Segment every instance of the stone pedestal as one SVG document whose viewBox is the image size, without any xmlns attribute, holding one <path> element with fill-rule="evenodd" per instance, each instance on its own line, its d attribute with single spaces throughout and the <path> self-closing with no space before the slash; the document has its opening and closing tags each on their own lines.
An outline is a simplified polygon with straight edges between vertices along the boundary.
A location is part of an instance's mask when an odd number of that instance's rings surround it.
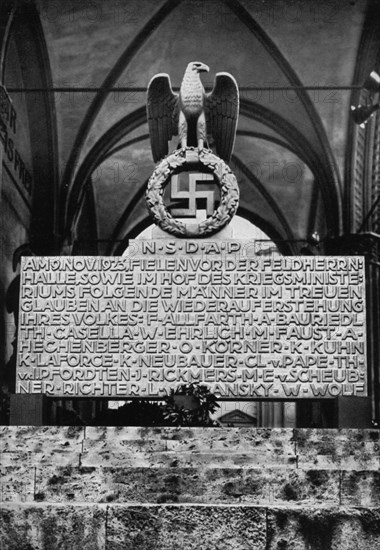
<svg viewBox="0 0 380 550">
<path fill-rule="evenodd" d="M 367 550 L 380 547 L 380 494 L 376 489 L 380 481 L 380 431 L 374 430 L 261 429 L 250 428 L 32 427 L 0 427 L 1 476 L 0 547 L 9 550 L 32 548 L 100 550 L 136 549 L 147 550 L 272 550 L 311 549 Z"/>
</svg>

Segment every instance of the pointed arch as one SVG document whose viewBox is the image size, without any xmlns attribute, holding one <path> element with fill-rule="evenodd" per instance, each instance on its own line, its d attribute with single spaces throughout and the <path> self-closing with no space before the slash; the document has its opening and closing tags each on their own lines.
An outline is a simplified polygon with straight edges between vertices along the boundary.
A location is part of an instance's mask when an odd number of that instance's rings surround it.
<svg viewBox="0 0 380 550">
<path fill-rule="evenodd" d="M 324 174 L 323 183 L 324 187 L 328 186 L 332 187 L 329 194 L 334 200 L 334 216 L 330 221 L 330 229 L 336 234 L 340 232 L 342 228 L 342 198 L 340 177 L 335 158 L 333 154 L 322 122 L 308 94 L 304 90 L 298 89 L 298 96 L 304 108 L 307 113 L 317 138 L 321 150 L 316 153 L 321 170 Z M 246 8 L 241 4 L 239 0 L 223 0 L 228 7 L 260 42 L 278 66 L 291 85 L 298 87 L 302 87 L 302 83 L 297 74 L 273 41 L 262 28 L 254 19 Z"/>
<path fill-rule="evenodd" d="M 67 209 L 70 205 L 66 199 L 71 188 L 71 184 L 74 176 L 74 167 L 78 161 L 81 150 L 84 145 L 94 121 L 109 93 L 109 89 L 114 85 L 137 53 L 151 35 L 166 18 L 183 0 L 167 0 L 162 7 L 158 9 L 123 52 L 103 82 L 100 89 L 94 98 L 85 115 L 77 134 L 67 162 L 62 181 L 62 196 L 61 203 L 66 206 L 62 214 L 61 221 L 61 227 L 64 229 L 67 224 Z"/>
</svg>

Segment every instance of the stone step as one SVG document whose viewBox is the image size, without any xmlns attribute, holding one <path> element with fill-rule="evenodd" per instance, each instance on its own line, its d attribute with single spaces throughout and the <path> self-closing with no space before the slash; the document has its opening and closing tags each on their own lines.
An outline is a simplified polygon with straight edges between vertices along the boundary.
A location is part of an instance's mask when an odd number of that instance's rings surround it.
<svg viewBox="0 0 380 550">
<path fill-rule="evenodd" d="M 209 467 L 197 468 L 114 468 L 102 467 L 86 468 L 46 467 L 33 469 L 12 466 L 2 468 L 2 490 L 1 497 L 3 501 L 86 502 L 157 503 L 165 502 L 212 503 L 229 503 L 244 502 L 253 504 L 284 503 L 314 504 L 321 503 L 339 504 L 341 499 L 341 477 L 339 471 L 298 471 L 270 469 L 214 469 Z M 367 500 L 372 506 L 377 505 L 378 497 L 367 492 Z"/>
<path fill-rule="evenodd" d="M 192 451 L 172 452 L 163 452 L 135 451 L 126 449 L 121 451 L 117 451 L 107 448 L 101 451 L 92 448 L 84 451 L 81 458 L 81 465 L 85 467 L 97 466 L 100 464 L 117 467 L 128 466 L 132 468 L 142 466 L 147 468 L 152 467 L 170 468 L 173 467 L 200 467 L 207 466 L 217 468 L 250 468 L 260 465 L 264 467 L 296 468 L 296 459 L 295 455 L 285 456 L 281 453 L 277 453 L 268 451 L 246 452 L 231 451 L 227 452 L 223 451 L 196 452 Z"/>
<path fill-rule="evenodd" d="M 0 429 L 0 465 L 4 466 L 13 465 L 27 465 L 30 467 L 41 464 L 69 465 L 76 466 L 80 466 L 80 458 L 83 447 L 84 435 L 84 428 L 80 427 L 46 427 L 12 426 L 2 426 Z"/>
<path fill-rule="evenodd" d="M 362 508 L 314 507 L 293 508 L 232 505 L 129 505 L 113 504 L 65 504 L 4 504 L 0 510 L 0 538 L 3 548 L 9 550 L 19 550 L 24 548 L 60 550 L 170 550 L 271 550 L 311 549 L 326 550 L 333 547 L 342 550 L 376 550 L 380 548 L 380 509 L 367 510 Z"/>
<path fill-rule="evenodd" d="M 301 468 L 337 468 L 345 470 L 372 470 L 376 471 L 380 469 L 380 430 L 343 429 L 339 430 L 333 429 L 296 429 L 294 432 L 294 439 L 297 456 L 297 465 Z"/>
<path fill-rule="evenodd" d="M 2 464 L 57 465 L 77 467 L 82 466 L 91 467 L 101 465 L 120 467 L 128 465 L 132 467 L 193 467 L 209 463 L 211 467 L 250 468 L 257 466 L 264 468 L 269 467 L 311 469 L 371 470 L 377 472 L 380 468 L 379 430 L 327 430 L 227 428 L 156 428 L 124 427 L 120 428 L 92 427 L 10 427 L 0 428 L 0 452 Z"/>
<path fill-rule="evenodd" d="M 178 428 L 174 427 L 158 428 L 147 428 L 125 427 L 121 428 L 107 427 L 85 427 L 85 441 L 94 446 L 101 442 L 113 448 L 119 446 L 127 446 L 128 442 L 139 440 L 148 443 L 153 441 L 166 442 L 166 450 L 195 450 L 199 451 L 220 450 L 226 451 L 231 450 L 241 450 L 248 451 L 252 449 L 263 448 L 271 449 L 275 448 L 294 453 L 294 435 L 292 430 L 286 429 L 221 428 Z"/>
<path fill-rule="evenodd" d="M 380 549 L 380 469 L 379 432 L 374 430 L 311 430 L 232 428 L 187 428 L 5 427 L 0 429 L 1 476 L 0 547 L 9 550 L 29 549 L 134 550 L 246 550 L 338 549 L 349 550 Z"/>
<path fill-rule="evenodd" d="M 172 467 L 172 468 L 86 467 L 41 466 L 31 468 L 27 466 L 1 466 L 1 484 L 0 501 L 5 502 L 79 502 L 104 503 L 108 502 L 129 503 L 208 503 L 220 504 L 227 503 L 246 503 L 260 505 L 285 505 L 289 504 L 304 505 L 341 505 L 375 507 L 380 506 L 380 472 L 366 471 L 316 470 L 292 470 L 273 468 L 213 468 L 208 466 L 188 468 Z"/>
</svg>

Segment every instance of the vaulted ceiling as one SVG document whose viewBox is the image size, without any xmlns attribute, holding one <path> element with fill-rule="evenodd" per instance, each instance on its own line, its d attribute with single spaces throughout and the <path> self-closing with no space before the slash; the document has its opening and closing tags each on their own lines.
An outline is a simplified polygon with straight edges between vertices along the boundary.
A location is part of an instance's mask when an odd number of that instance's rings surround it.
<svg viewBox="0 0 380 550">
<path fill-rule="evenodd" d="M 241 90 L 241 110 L 232 166 L 241 186 L 241 213 L 262 228 L 273 238 L 289 241 L 308 238 L 315 230 L 323 237 L 340 234 L 343 228 L 345 168 L 351 89 L 325 90 L 324 86 L 349 87 L 355 83 L 358 52 L 370 2 L 366 0 L 281 1 L 221 0 L 169 0 L 157 2 L 149 0 L 53 3 L 48 0 L 37 0 L 55 87 L 93 88 L 97 91 L 55 93 L 58 130 L 59 172 L 61 177 L 60 230 L 63 236 L 96 239 L 98 253 L 120 253 L 126 238 L 135 234 L 148 223 L 143 195 L 146 182 L 154 167 L 149 145 L 145 112 L 146 87 L 151 77 L 160 72 L 169 72 L 173 86 L 179 86 L 187 63 L 195 59 L 206 63 L 212 69 L 203 79 L 205 87 L 212 87 L 215 72 L 227 71 L 234 75 Z M 111 91 L 117 87 L 129 88 L 127 92 Z"/>
</svg>

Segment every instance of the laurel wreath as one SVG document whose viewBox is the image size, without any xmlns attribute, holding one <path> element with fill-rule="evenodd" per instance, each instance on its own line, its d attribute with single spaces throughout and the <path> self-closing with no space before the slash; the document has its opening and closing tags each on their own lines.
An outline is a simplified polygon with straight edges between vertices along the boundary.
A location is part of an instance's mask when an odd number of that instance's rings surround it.
<svg viewBox="0 0 380 550">
<path fill-rule="evenodd" d="M 163 191 L 169 177 L 187 164 L 185 151 L 178 149 L 166 157 L 158 164 L 148 182 L 146 194 L 147 205 L 154 222 L 163 230 L 178 237 L 201 237 L 211 235 L 219 231 L 230 222 L 237 210 L 239 201 L 239 190 L 236 178 L 226 163 L 209 149 L 203 149 L 199 154 L 199 162 L 212 171 L 216 177 L 221 192 L 220 205 L 210 217 L 198 224 L 189 227 L 180 221 L 175 219 L 167 210 L 163 201 Z M 186 151 L 194 151 L 195 147 L 188 147 Z"/>
</svg>

